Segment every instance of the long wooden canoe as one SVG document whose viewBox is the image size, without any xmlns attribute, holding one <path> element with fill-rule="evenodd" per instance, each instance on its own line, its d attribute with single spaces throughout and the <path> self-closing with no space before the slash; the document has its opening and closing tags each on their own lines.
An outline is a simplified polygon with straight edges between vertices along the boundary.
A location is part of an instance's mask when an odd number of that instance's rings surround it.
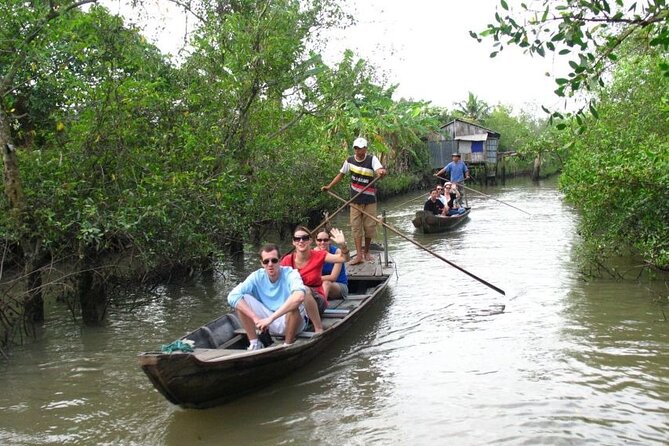
<svg viewBox="0 0 669 446">
<path fill-rule="evenodd" d="M 465 212 L 459 215 L 447 217 L 439 215 L 433 215 L 432 213 L 421 210 L 416 212 L 416 214 L 412 222 L 415 228 L 424 233 L 441 233 L 452 229 L 465 222 L 468 218 L 471 208 L 465 208 Z"/>
<path fill-rule="evenodd" d="M 235 314 L 226 314 L 184 336 L 181 340 L 194 341 L 194 352 L 145 352 L 138 355 L 139 364 L 157 390 L 171 402 L 185 408 L 205 408 L 222 404 L 277 381 L 315 358 L 324 349 L 354 323 L 361 313 L 379 296 L 386 286 L 393 271 L 392 263 L 383 265 L 380 252 L 374 252 L 375 261 L 353 266 L 347 265 L 347 272 L 349 276 L 349 296 L 344 300 L 331 300 L 323 318 L 324 332 L 318 335 L 312 332 L 302 332 L 293 344 L 285 346 L 282 339 L 275 337 L 272 346 L 254 351 L 247 351 L 248 339 Z"/>
</svg>

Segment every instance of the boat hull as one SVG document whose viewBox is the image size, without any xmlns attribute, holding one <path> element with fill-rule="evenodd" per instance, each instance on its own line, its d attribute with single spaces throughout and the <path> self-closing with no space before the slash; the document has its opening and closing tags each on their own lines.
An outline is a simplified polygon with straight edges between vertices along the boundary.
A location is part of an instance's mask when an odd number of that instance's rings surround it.
<svg viewBox="0 0 669 446">
<path fill-rule="evenodd" d="M 415 228 L 424 233 L 428 234 L 445 232 L 453 229 L 465 222 L 468 219 L 471 208 L 466 208 L 465 213 L 457 216 L 445 217 L 432 214 L 422 210 L 417 212 L 412 222 Z"/>
</svg>

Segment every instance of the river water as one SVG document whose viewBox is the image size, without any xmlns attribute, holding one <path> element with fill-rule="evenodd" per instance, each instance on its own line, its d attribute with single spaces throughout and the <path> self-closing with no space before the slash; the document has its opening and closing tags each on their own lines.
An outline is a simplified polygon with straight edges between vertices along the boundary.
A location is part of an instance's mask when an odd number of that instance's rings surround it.
<svg viewBox="0 0 669 446">
<path fill-rule="evenodd" d="M 170 286 L 156 290 L 163 298 L 130 311 L 127 307 L 112 308 L 104 327 L 83 328 L 58 304 L 51 304 L 41 339 L 13 350 L 10 362 L 0 365 L 0 444 L 23 445 L 62 444 L 184 445 L 367 444 L 473 444 L 669 444 L 669 328 L 658 296 L 667 296 L 663 283 L 626 283 L 610 280 L 583 281 L 573 263 L 576 243 L 575 212 L 563 202 L 553 180 L 538 184 L 520 183 L 486 189 L 486 193 L 531 213 L 531 217 L 493 200 L 470 195 L 471 220 L 453 232 L 440 235 L 415 235 L 417 240 L 467 270 L 506 291 L 504 297 L 397 236 L 390 234 L 391 256 L 397 263 L 397 275 L 380 301 L 322 357 L 290 377 L 252 395 L 217 408 L 202 411 L 184 410 L 170 405 L 152 387 L 135 362 L 138 351 L 153 350 L 226 311 L 226 292 L 256 264 L 251 255 L 243 268 L 228 266 L 222 275 L 186 286 Z M 422 200 L 403 205 L 414 193 L 381 203 L 388 212 L 388 223 L 412 235 L 411 216 Z M 347 234 L 344 215 L 339 221 Z"/>
</svg>

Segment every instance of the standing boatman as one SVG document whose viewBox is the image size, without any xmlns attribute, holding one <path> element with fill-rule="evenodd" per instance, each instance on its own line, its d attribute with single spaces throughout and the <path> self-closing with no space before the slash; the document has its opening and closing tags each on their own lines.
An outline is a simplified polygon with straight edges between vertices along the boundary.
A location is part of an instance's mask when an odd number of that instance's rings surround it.
<svg viewBox="0 0 669 446">
<path fill-rule="evenodd" d="M 464 182 L 466 179 L 470 179 L 470 173 L 466 164 L 461 159 L 461 155 L 457 152 L 452 154 L 452 161 L 439 171 L 433 175 L 439 177 L 445 172 L 449 176 L 448 178 L 451 182 L 456 184 L 459 192 L 462 197 L 464 194 Z"/>
<path fill-rule="evenodd" d="M 346 174 L 351 173 L 351 181 L 350 192 L 352 197 L 363 191 L 353 202 L 350 207 L 350 223 L 356 247 L 356 256 L 349 264 L 354 265 L 371 259 L 369 248 L 376 231 L 376 221 L 363 213 L 363 211 L 371 215 L 377 215 L 376 202 L 377 202 L 375 186 L 364 188 L 374 180 L 375 175 L 382 177 L 388 173 L 376 156 L 367 154 L 367 140 L 359 136 L 353 143 L 354 155 L 347 158 L 344 162 L 339 172 L 328 185 L 322 187 L 321 190 L 328 191 L 342 180 Z M 364 235 L 365 244 L 361 243 Z"/>
</svg>

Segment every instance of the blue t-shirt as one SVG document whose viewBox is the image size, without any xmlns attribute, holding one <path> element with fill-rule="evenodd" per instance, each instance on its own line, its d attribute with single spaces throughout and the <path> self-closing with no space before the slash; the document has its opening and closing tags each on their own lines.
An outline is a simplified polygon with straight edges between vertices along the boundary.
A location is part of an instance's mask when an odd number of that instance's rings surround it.
<svg viewBox="0 0 669 446">
<path fill-rule="evenodd" d="M 336 282 L 344 284 L 348 284 L 347 276 L 346 271 L 345 264 L 341 263 L 342 267 L 338 276 Z M 327 275 L 331 274 L 334 264 L 325 262 L 322 269 L 322 275 Z M 330 254 L 336 254 L 337 247 L 330 245 L 328 250 Z"/>
<path fill-rule="evenodd" d="M 304 284 L 298 271 L 290 267 L 281 266 L 278 280 L 272 284 L 264 268 L 259 269 L 252 273 L 241 283 L 236 286 L 228 295 L 228 302 L 234 309 L 239 301 L 246 294 L 251 295 L 272 311 L 276 311 L 288 298 L 295 291 L 306 291 Z"/>
<path fill-rule="evenodd" d="M 465 180 L 465 173 L 468 172 L 468 168 L 464 162 L 460 161 L 456 163 L 452 161 L 445 166 L 445 172 L 450 175 L 450 181 L 459 183 Z"/>
</svg>

